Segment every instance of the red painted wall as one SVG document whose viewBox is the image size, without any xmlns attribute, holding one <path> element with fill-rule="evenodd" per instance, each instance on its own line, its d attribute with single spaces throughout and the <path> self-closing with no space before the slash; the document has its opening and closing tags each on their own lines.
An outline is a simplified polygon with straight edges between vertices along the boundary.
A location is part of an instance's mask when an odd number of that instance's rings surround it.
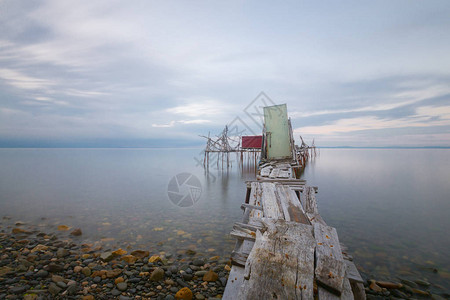
<svg viewBox="0 0 450 300">
<path fill-rule="evenodd" d="M 256 148 L 260 149 L 262 144 L 262 136 L 242 136 L 242 148 Z"/>
</svg>

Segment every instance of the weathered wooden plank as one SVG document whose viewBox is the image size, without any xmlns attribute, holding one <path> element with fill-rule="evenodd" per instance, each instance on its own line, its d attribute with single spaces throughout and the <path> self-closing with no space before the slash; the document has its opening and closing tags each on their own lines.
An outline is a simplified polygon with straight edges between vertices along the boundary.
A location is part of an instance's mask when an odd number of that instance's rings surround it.
<svg viewBox="0 0 450 300">
<path fill-rule="evenodd" d="M 273 168 L 272 166 L 266 166 L 268 167 L 261 168 L 260 171 L 260 175 L 264 177 L 268 177 L 270 174 Z"/>
<path fill-rule="evenodd" d="M 312 225 L 313 224 L 317 224 L 315 223 L 321 224 L 325 226 L 327 226 L 327 225 L 320 215 L 318 214 L 306 213 L 306 214 L 308 218 Z"/>
<path fill-rule="evenodd" d="M 286 220 L 310 225 L 311 224 L 308 219 L 304 213 L 298 198 L 295 193 L 295 192 L 291 190 L 288 186 L 277 185 L 277 189 L 281 206 Z"/>
<path fill-rule="evenodd" d="M 275 192 L 275 184 L 271 183 L 261 183 L 262 190 L 262 194 L 261 199 L 264 215 L 264 217 L 276 219 L 283 218 L 282 212 L 280 211 L 276 197 Z"/>
<path fill-rule="evenodd" d="M 253 182 L 261 183 L 262 182 L 273 182 L 275 181 L 280 184 L 295 184 L 302 185 L 302 186 L 306 184 L 306 180 L 300 179 L 291 178 L 287 179 L 280 178 L 274 179 L 266 178 L 262 178 L 255 181 L 246 181 L 246 182 L 251 184 Z"/>
<path fill-rule="evenodd" d="M 231 254 L 231 261 L 233 265 L 236 265 L 244 267 L 249 254 L 247 253 L 246 253 L 235 251 L 234 250 Z"/>
<path fill-rule="evenodd" d="M 354 263 L 351 261 L 343 259 L 346 266 L 346 272 L 347 278 L 351 281 L 362 283 L 364 282 Z"/>
<path fill-rule="evenodd" d="M 313 187 L 307 186 L 304 188 L 305 202 L 305 211 L 306 213 L 315 214 L 319 214 L 318 211 L 317 202 L 315 196 L 315 191 Z"/>
<path fill-rule="evenodd" d="M 240 222 L 235 222 L 235 225 L 237 225 L 244 228 L 249 229 L 255 232 L 259 229 L 260 230 L 264 228 L 262 224 L 262 223 L 255 225 L 242 223 Z"/>
<path fill-rule="evenodd" d="M 280 170 L 279 175 L 278 173 L 278 178 L 286 178 L 286 179 L 291 177 L 291 173 L 290 171 Z"/>
<path fill-rule="evenodd" d="M 241 206 L 241 209 L 245 210 L 246 208 L 258 210 L 263 210 L 261 206 L 246 204 L 247 203 L 243 203 Z"/>
<path fill-rule="evenodd" d="M 318 286 L 318 299 L 321 300 L 339 300 L 337 299 L 344 300 L 353 300 L 354 298 L 352 290 L 351 285 L 348 279 L 344 279 L 342 292 L 340 296 L 336 296 L 338 295 L 332 293 L 326 289 L 321 286 Z"/>
<path fill-rule="evenodd" d="M 244 268 L 242 267 L 237 266 L 233 266 L 230 272 L 225 290 L 222 299 L 227 300 L 235 300 L 236 296 L 239 292 L 241 288 L 241 287 L 244 283 Z"/>
<path fill-rule="evenodd" d="M 237 238 L 251 240 L 255 240 L 256 234 L 256 232 L 246 227 L 242 226 L 238 225 L 240 224 L 235 223 L 233 227 L 233 229 L 230 234 L 234 237 Z"/>
<path fill-rule="evenodd" d="M 305 180 L 289 178 L 288 179 L 280 178 L 275 178 L 263 177 L 259 175 L 256 176 L 256 177 L 258 181 L 263 182 L 271 182 L 275 181 L 279 183 L 283 183 L 298 182 L 302 182 L 306 183 L 306 181 Z"/>
<path fill-rule="evenodd" d="M 343 284 L 346 268 L 342 255 L 338 238 L 337 233 L 335 228 L 316 223 L 314 225 L 314 234 L 316 241 L 316 267 L 315 272 L 317 284 L 337 295 L 340 296 L 343 290 Z"/>
<path fill-rule="evenodd" d="M 279 177 L 280 169 L 278 168 L 273 168 L 269 176 L 269 178 L 275 178 Z"/>
<path fill-rule="evenodd" d="M 248 282 L 241 286 L 239 293 L 234 299 L 313 299 L 314 257 L 314 246 L 315 242 L 312 233 L 312 226 L 293 222 L 287 222 L 283 220 L 276 220 L 263 218 L 268 230 L 263 234 L 258 230 L 254 246 L 247 260 L 245 270 L 244 277 L 248 279 Z"/>
<path fill-rule="evenodd" d="M 260 187 L 260 186 L 259 182 L 257 182 L 253 181 L 252 183 L 251 181 L 251 189 L 248 204 L 253 205 L 261 205 L 260 202 L 260 198 L 261 194 L 259 193 Z"/>
</svg>

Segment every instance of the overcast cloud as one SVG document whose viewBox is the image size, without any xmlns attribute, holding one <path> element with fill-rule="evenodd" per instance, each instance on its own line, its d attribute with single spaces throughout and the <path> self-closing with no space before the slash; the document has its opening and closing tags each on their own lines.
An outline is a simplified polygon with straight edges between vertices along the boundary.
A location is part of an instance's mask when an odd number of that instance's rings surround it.
<svg viewBox="0 0 450 300">
<path fill-rule="evenodd" d="M 243 110 L 262 90 L 276 103 L 287 103 L 296 136 L 301 135 L 320 146 L 450 146 L 450 3 L 446 1 L 367 1 L 288 2 L 279 3 L 259 1 L 30 1 L 0 0 L 0 146 L 186 146 L 202 144 L 199 134 L 218 133 L 224 125 L 239 117 L 247 124 L 251 123 Z"/>
</svg>

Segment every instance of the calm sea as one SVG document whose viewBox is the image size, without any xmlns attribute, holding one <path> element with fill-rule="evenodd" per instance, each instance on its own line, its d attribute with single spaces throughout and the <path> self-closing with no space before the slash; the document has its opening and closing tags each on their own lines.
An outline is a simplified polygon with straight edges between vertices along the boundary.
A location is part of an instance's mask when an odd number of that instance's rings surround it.
<svg viewBox="0 0 450 300">
<path fill-rule="evenodd" d="M 1 230 L 10 230 L 9 226 L 20 221 L 47 233 L 67 234 L 56 231 L 57 224 L 82 228 L 82 242 L 101 242 L 105 248 L 145 249 L 154 252 L 164 252 L 182 256 L 188 248 L 207 255 L 229 256 L 235 241 L 228 235 L 234 222 L 242 220 L 240 205 L 245 199 L 246 181 L 254 178 L 253 168 L 241 170 L 233 156 L 230 171 L 218 171 L 214 164 L 207 174 L 197 161 L 203 160 L 199 149 L 0 149 L 0 204 Z M 398 278 L 426 280 L 450 288 L 450 237 L 450 149 L 321 149 L 319 156 L 308 165 L 303 176 L 309 184 L 319 187 L 318 200 L 320 213 L 328 224 L 337 228 L 340 239 L 349 249 L 364 277 L 394 280 Z M 174 175 L 180 185 L 179 196 L 190 195 L 195 203 L 189 207 L 180 207 L 169 199 L 168 189 L 174 191 Z M 192 174 L 189 187 L 181 184 L 185 177 L 182 173 Z"/>
</svg>

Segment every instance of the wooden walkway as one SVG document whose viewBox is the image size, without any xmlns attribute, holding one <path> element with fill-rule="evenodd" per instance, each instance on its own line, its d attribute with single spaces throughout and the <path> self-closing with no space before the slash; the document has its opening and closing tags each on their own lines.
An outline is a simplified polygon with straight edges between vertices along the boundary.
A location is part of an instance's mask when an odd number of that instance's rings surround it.
<svg viewBox="0 0 450 300">
<path fill-rule="evenodd" d="M 318 188 L 307 186 L 305 180 L 295 179 L 292 168 L 297 166 L 290 160 L 278 161 L 262 164 L 259 169 L 259 174 L 256 181 L 248 182 L 247 198 L 241 207 L 243 211 L 243 221 L 235 223 L 231 235 L 237 239 L 235 248 L 231 255 L 233 265 L 224 294 L 223 299 L 366 299 L 361 277 L 345 247 L 340 244 L 336 229 L 327 225 L 319 214 L 315 194 Z"/>
</svg>

